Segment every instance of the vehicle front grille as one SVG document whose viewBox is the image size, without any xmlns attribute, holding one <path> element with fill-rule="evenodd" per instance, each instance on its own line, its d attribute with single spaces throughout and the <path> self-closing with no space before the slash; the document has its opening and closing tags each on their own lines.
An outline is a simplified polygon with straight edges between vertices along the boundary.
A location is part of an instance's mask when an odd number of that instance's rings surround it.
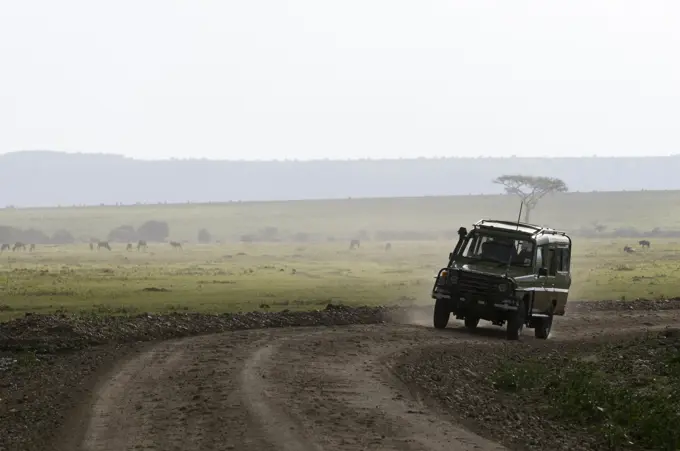
<svg viewBox="0 0 680 451">
<path fill-rule="evenodd" d="M 459 273 L 458 287 L 462 296 L 476 296 L 485 297 L 491 295 L 498 294 L 498 286 L 502 281 L 500 277 L 462 271 Z"/>
</svg>

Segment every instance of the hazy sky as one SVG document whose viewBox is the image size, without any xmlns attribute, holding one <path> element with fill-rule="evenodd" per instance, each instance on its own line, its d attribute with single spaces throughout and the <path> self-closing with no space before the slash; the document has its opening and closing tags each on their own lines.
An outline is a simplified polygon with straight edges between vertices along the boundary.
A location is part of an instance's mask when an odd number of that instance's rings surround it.
<svg viewBox="0 0 680 451">
<path fill-rule="evenodd" d="M 680 1 L 670 1 L 422 0 L 121 0 L 108 2 L 87 0 L 0 0 L 0 152 L 35 149 L 117 153 L 140 158 L 195 157 L 234 159 L 443 156 L 466 155 L 631 155 L 680 153 Z"/>
</svg>

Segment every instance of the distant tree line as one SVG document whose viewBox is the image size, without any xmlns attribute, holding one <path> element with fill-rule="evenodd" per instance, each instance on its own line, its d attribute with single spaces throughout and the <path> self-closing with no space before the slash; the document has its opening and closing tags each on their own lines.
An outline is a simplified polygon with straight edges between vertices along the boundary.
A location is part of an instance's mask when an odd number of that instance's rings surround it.
<svg viewBox="0 0 680 451">
<path fill-rule="evenodd" d="M 10 243 L 21 242 L 39 244 L 71 244 L 76 241 L 72 234 L 66 230 L 56 230 L 51 236 L 35 228 L 24 229 L 8 226 L 4 226 L 0 225 L 0 242 L 9 244 Z"/>
<path fill-rule="evenodd" d="M 412 241 L 457 240 L 457 229 L 453 228 L 436 231 L 400 230 L 369 230 L 361 229 L 338 236 L 302 231 L 283 231 L 275 226 L 266 226 L 248 234 L 227 236 L 227 241 L 247 243 L 274 243 L 278 242 L 299 243 L 317 243 L 343 241 L 354 239 L 365 241 L 387 242 L 396 241 Z M 11 226 L 0 225 L 0 243 L 9 243 L 21 242 L 25 243 L 62 245 L 102 238 L 114 243 L 132 243 L 142 240 L 150 243 L 167 241 L 170 236 L 170 225 L 164 220 L 149 220 L 136 228 L 131 225 L 121 225 L 111 230 L 106 237 L 81 236 L 76 237 L 68 230 L 60 229 L 50 234 L 35 228 L 24 229 Z M 669 229 L 654 227 L 648 230 L 641 230 L 635 227 L 623 226 L 613 228 L 595 221 L 591 225 L 568 231 L 572 236 L 611 238 L 661 237 L 672 238 L 680 237 L 680 230 Z M 207 244 L 215 242 L 214 236 L 204 227 L 197 231 L 196 239 L 198 243 Z"/>
<path fill-rule="evenodd" d="M 170 228 L 167 222 L 156 220 L 151 220 L 144 223 L 136 229 L 130 225 L 122 225 L 115 228 L 109 232 L 107 239 L 111 242 L 132 242 L 142 240 L 149 242 L 163 242 L 170 236 Z"/>
</svg>

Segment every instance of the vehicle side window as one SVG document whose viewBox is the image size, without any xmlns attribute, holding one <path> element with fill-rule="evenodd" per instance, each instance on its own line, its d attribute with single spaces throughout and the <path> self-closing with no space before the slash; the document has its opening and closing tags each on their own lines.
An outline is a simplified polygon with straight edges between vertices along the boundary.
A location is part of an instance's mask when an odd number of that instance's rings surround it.
<svg viewBox="0 0 680 451">
<path fill-rule="evenodd" d="M 558 268 L 557 249 L 553 248 L 548 248 L 548 256 L 549 254 L 548 263 L 548 275 L 552 276 L 556 275 Z"/>
<path fill-rule="evenodd" d="M 569 272 L 570 268 L 570 250 L 567 248 L 558 248 L 559 253 L 558 262 L 559 262 L 558 271 L 563 272 Z"/>
<path fill-rule="evenodd" d="M 544 267 L 547 269 L 548 275 L 555 276 L 558 269 L 557 249 L 549 247 L 548 245 L 543 245 L 545 246 L 540 246 L 539 251 L 537 255 L 537 268 Z"/>
<path fill-rule="evenodd" d="M 536 269 L 540 268 L 543 266 L 543 262 L 544 260 L 543 255 L 544 247 L 542 246 L 537 248 L 535 264 Z"/>
</svg>

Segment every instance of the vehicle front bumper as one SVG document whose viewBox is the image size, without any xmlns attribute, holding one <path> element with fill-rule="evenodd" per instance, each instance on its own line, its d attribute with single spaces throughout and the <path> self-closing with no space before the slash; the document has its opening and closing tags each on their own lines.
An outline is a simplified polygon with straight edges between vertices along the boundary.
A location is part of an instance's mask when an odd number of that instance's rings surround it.
<svg viewBox="0 0 680 451">
<path fill-rule="evenodd" d="M 517 311 L 517 300 L 512 296 L 502 297 L 504 296 L 499 296 L 494 299 L 479 299 L 478 296 L 475 300 L 475 296 L 466 295 L 466 293 L 454 293 L 441 287 L 435 287 L 431 295 L 433 299 L 437 299 L 450 300 L 453 310 L 463 306 L 469 306 L 474 305 L 478 307 L 487 308 L 491 307 L 502 310 L 511 311 Z"/>
</svg>

